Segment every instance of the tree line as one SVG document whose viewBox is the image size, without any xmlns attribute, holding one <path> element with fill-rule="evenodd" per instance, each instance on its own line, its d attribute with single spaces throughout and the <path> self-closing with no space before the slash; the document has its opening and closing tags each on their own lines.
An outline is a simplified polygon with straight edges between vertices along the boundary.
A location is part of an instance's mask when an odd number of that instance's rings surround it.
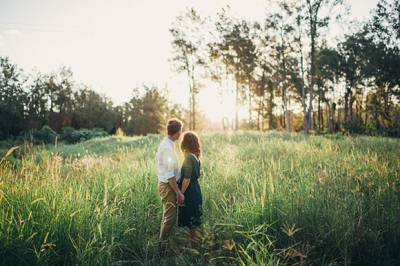
<svg viewBox="0 0 400 266">
<path fill-rule="evenodd" d="M 262 21 L 252 21 L 231 16 L 229 7 L 222 9 L 215 18 L 201 17 L 196 10 L 190 9 L 178 16 L 170 30 L 172 38 L 173 55 L 171 59 L 176 71 L 187 75 L 188 84 L 190 113 L 190 128 L 196 128 L 194 114 L 198 111 L 196 97 L 203 86 L 205 79 L 217 82 L 222 90 L 233 89 L 236 98 L 235 129 L 242 127 L 261 130 L 279 128 L 289 131 L 303 131 L 307 134 L 312 130 L 320 132 L 336 132 L 343 130 L 358 133 L 379 133 L 400 137 L 400 0 L 380 0 L 368 20 L 358 25 L 348 24 L 348 28 L 355 28 L 347 32 L 342 39 L 333 44 L 323 34 L 329 31 L 333 20 L 344 23 L 346 4 L 340 0 L 307 0 L 302 1 L 269 1 L 269 9 Z M 247 104 L 248 118 L 239 122 L 239 107 Z"/>
<path fill-rule="evenodd" d="M 47 126 L 61 134 L 63 130 L 71 128 L 80 129 L 87 129 L 102 128 L 108 133 L 113 134 L 119 129 L 128 134 L 138 134 L 159 133 L 168 117 L 172 115 L 185 119 L 184 110 L 177 106 L 170 106 L 166 97 L 159 88 L 152 86 L 144 86 L 133 90 L 131 95 L 125 103 L 115 106 L 109 98 L 98 93 L 88 85 L 78 83 L 74 79 L 72 71 L 66 67 L 62 67 L 57 71 L 47 74 L 38 73 L 28 74 L 14 64 L 6 57 L 0 57 L 0 139 L 7 139 L 19 137 L 23 138 Z M 44 133 L 49 130 L 45 128 Z"/>
<path fill-rule="evenodd" d="M 346 15 L 342 14 L 345 6 L 342 0 L 306 0 L 302 1 L 270 1 L 263 21 L 251 21 L 233 16 L 229 7 L 220 10 L 215 18 L 203 17 L 194 9 L 189 9 L 176 18 L 170 29 L 172 40 L 171 64 L 178 73 L 183 73 L 187 77 L 189 97 L 187 110 L 180 106 L 171 104 L 159 88 L 152 86 L 137 87 L 122 105 L 114 105 L 110 98 L 98 93 L 90 86 L 76 82 L 70 69 L 65 67 L 51 73 L 26 73 L 6 57 L 0 57 L 0 139 L 12 138 L 40 129 L 46 124 L 59 133 L 66 127 L 79 128 L 101 128 L 110 133 L 115 133 L 119 128 L 128 134 L 160 133 L 167 118 L 173 115 L 183 120 L 190 130 L 212 125 L 199 110 L 197 95 L 210 81 L 218 85 L 221 95 L 230 90 L 234 93 L 236 105 L 233 124 L 235 129 L 283 129 L 288 131 L 321 132 L 331 132 L 346 131 L 360 133 L 400 136 L 400 0 L 380 0 L 368 20 L 358 25 L 346 24 L 350 30 L 337 42 L 327 40 L 332 21 L 343 19 Z M 249 117 L 239 120 L 239 112 L 240 106 L 246 106 Z M 226 118 L 223 123 L 226 129 Z"/>
</svg>

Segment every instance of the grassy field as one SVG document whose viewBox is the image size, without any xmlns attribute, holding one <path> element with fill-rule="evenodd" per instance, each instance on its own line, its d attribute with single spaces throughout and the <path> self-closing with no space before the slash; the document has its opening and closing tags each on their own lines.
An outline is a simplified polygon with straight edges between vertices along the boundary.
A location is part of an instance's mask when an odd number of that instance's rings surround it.
<svg viewBox="0 0 400 266">
<path fill-rule="evenodd" d="M 186 230 L 176 229 L 172 241 L 174 256 L 160 258 L 157 251 L 157 240 L 161 215 L 161 205 L 157 190 L 157 181 L 154 157 L 161 136 L 153 135 L 145 137 L 109 137 L 94 139 L 75 145 L 62 145 L 46 147 L 20 147 L 19 151 L 26 150 L 19 160 L 3 160 L 0 164 L 0 264 L 5 265 L 31 265 L 35 264 L 68 265 L 189 265 L 193 264 L 238 265 L 269 265 L 292 264 L 337 265 L 347 264 L 358 265 L 399 265 L 400 258 L 400 140 L 376 137 L 316 136 L 306 137 L 275 132 L 262 133 L 241 132 L 229 134 L 216 133 L 202 136 L 204 150 L 202 161 L 203 172 L 200 184 L 202 188 L 205 214 L 204 235 L 201 248 L 198 252 L 189 249 Z"/>
</svg>

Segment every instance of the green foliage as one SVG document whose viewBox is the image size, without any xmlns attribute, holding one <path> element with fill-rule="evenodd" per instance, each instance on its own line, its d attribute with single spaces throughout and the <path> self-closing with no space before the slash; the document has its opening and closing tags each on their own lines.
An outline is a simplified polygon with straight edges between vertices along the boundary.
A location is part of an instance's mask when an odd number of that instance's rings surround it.
<svg viewBox="0 0 400 266">
<path fill-rule="evenodd" d="M 62 129 L 61 138 L 62 140 L 67 142 L 68 143 L 72 143 L 77 142 L 72 136 L 72 135 L 75 131 L 75 129 L 71 127 L 65 127 Z"/>
<path fill-rule="evenodd" d="M 102 96 L 96 92 L 88 88 L 84 88 L 74 94 L 74 103 L 75 107 L 72 116 L 72 125 L 76 128 L 87 128 L 100 127 L 109 132 L 115 127 L 120 119 L 120 115 L 117 110 L 113 108 L 113 104 L 111 100 L 106 97 Z"/>
<path fill-rule="evenodd" d="M 168 111 L 167 98 L 159 92 L 159 90 L 155 87 L 148 87 L 144 86 L 144 92 L 142 93 L 137 90 L 134 91 L 134 95 L 130 101 L 125 106 L 125 111 L 126 115 L 130 118 L 125 126 L 125 132 L 128 134 L 141 135 L 145 135 L 151 133 L 160 133 L 162 129 L 165 125 L 167 120 Z"/>
<path fill-rule="evenodd" d="M 8 58 L 0 56 L 0 139 L 12 139 L 16 137 L 18 141 L 29 140 L 33 131 L 35 135 L 35 141 L 48 143 L 52 141 L 52 134 L 43 130 L 37 130 L 45 125 L 57 132 L 61 133 L 63 139 L 70 143 L 86 140 L 98 136 L 106 136 L 105 132 L 114 133 L 120 128 L 130 134 L 144 135 L 151 133 L 158 133 L 164 125 L 168 115 L 182 115 L 182 108 L 175 106 L 170 107 L 166 98 L 157 87 L 144 87 L 144 95 L 140 94 L 137 89 L 135 95 L 126 103 L 122 106 L 115 106 L 108 97 L 101 95 L 85 85 L 78 86 L 74 80 L 72 71 L 64 66 L 57 72 L 49 74 L 38 74 L 27 81 L 21 70 L 15 65 L 9 62 Z M 72 128 L 82 128 L 76 131 Z M 23 87 L 29 88 L 26 92 Z"/>
<path fill-rule="evenodd" d="M 77 130 L 73 128 L 69 127 L 66 127 L 62 129 L 61 140 L 62 140 L 68 143 L 75 143 L 84 141 L 88 140 L 92 138 L 101 137 L 107 136 L 109 134 L 107 132 L 100 128 L 86 129 L 79 129 Z"/>
<path fill-rule="evenodd" d="M 26 139 L 31 130 L 35 131 L 45 125 L 47 125 L 58 132 L 64 127 L 87 128 L 100 127 L 109 132 L 120 123 L 121 118 L 117 108 L 114 108 L 112 102 L 106 97 L 99 94 L 85 86 L 82 88 L 77 86 L 73 78 L 73 73 L 69 68 L 63 67 L 57 72 L 49 74 L 43 74 L 39 73 L 30 80 L 28 80 L 20 69 L 15 65 L 9 62 L 8 57 L 0 57 L 0 139 L 8 139 L 14 136 L 20 136 L 20 139 Z M 39 132 L 36 140 L 47 142 L 51 139 L 40 139 L 45 137 Z"/>
<path fill-rule="evenodd" d="M 27 97 L 26 93 L 23 89 L 23 84 L 25 80 L 24 74 L 20 68 L 16 65 L 11 63 L 8 57 L 0 57 L 0 139 L 5 139 L 9 138 L 13 135 L 16 136 L 20 132 L 27 129 L 24 120 L 24 103 Z"/>
<path fill-rule="evenodd" d="M 52 128 L 46 125 L 39 130 L 33 132 L 33 139 L 35 143 L 43 143 L 47 144 L 50 143 L 54 143 L 58 135 L 57 134 Z"/>
<path fill-rule="evenodd" d="M 187 9 L 185 13 L 178 16 L 177 17 L 169 31 L 172 37 L 172 49 L 173 47 L 171 62 L 173 63 L 174 69 L 178 72 L 184 72 L 188 78 L 189 90 L 188 88 L 189 98 L 189 121 L 188 128 L 194 130 L 197 128 L 196 119 L 197 106 L 196 99 L 200 89 L 203 86 L 200 81 L 201 74 L 204 73 L 204 67 L 207 55 L 207 51 L 205 39 L 207 38 L 204 34 L 203 28 L 205 27 L 205 19 L 200 16 L 195 9 L 191 8 L 192 9 Z"/>
</svg>

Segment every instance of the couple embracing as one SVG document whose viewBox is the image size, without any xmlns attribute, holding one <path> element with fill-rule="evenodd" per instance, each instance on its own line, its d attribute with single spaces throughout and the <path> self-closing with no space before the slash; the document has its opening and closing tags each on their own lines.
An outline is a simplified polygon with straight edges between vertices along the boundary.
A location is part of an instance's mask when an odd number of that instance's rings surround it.
<svg viewBox="0 0 400 266">
<path fill-rule="evenodd" d="M 180 150 L 182 151 L 184 158 L 182 165 L 180 165 L 178 153 L 175 147 L 175 143 L 181 139 L 183 123 L 179 120 L 174 118 L 167 121 L 167 136 L 163 139 L 158 148 L 156 158 L 157 164 L 158 188 L 163 206 L 163 212 L 160 231 L 160 247 L 162 251 L 165 251 L 168 244 L 168 235 L 178 219 L 178 226 L 189 228 L 192 248 L 196 248 L 200 235 L 200 226 L 202 222 L 202 196 L 200 186 L 198 180 L 200 176 L 200 140 L 196 133 L 190 131 L 184 132 L 180 145 Z"/>
</svg>

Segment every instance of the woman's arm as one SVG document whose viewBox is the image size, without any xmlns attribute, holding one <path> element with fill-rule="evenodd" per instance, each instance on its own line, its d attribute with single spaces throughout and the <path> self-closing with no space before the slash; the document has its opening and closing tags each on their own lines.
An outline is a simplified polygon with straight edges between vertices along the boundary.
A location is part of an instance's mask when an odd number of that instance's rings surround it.
<svg viewBox="0 0 400 266">
<path fill-rule="evenodd" d="M 181 193 L 184 193 L 188 187 L 190 182 L 190 176 L 189 178 L 185 177 L 187 178 L 183 178 L 181 191 L 183 192 Z"/>
<path fill-rule="evenodd" d="M 189 185 L 192 173 L 193 167 L 193 161 L 191 160 L 189 155 L 186 155 L 185 159 L 182 166 L 181 177 L 183 178 L 181 190 L 183 194 L 187 189 Z"/>
</svg>

